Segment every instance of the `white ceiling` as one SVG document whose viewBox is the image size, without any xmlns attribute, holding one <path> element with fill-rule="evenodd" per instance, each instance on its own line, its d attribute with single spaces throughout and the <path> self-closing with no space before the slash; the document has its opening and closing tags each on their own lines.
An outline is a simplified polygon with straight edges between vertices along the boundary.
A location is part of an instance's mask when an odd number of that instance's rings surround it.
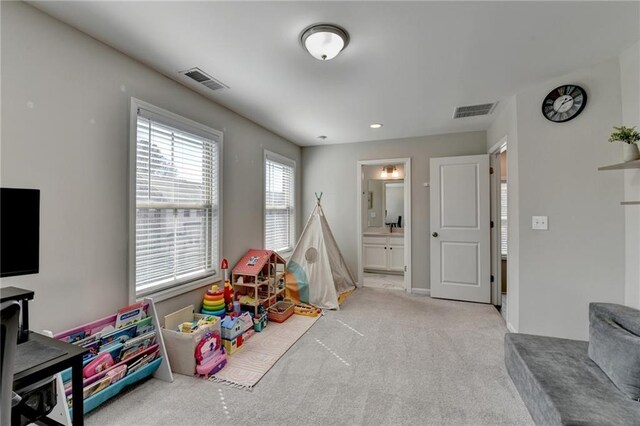
<svg viewBox="0 0 640 426">
<path fill-rule="evenodd" d="M 196 2 L 76 2 L 38 1 L 32 5 L 129 55 L 301 146 L 420 136 L 429 134 L 487 129 L 492 116 L 452 120 L 454 107 L 502 100 L 527 86 L 613 57 L 639 39 L 639 2 Z M 301 30 L 317 22 L 333 22 L 350 31 L 351 43 L 335 60 L 320 62 L 305 52 L 298 41 Z M 197 66 L 231 88 L 213 93 L 188 82 L 177 72 Z M 369 123 L 384 123 L 383 129 L 370 130 Z M 324 142 L 317 135 L 328 135 Z"/>
</svg>

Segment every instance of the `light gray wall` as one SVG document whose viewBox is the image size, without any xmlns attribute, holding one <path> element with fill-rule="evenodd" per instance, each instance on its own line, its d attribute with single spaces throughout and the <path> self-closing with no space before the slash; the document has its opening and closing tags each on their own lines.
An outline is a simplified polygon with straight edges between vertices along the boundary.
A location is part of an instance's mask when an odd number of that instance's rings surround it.
<svg viewBox="0 0 640 426">
<path fill-rule="evenodd" d="M 640 41 L 620 55 L 622 110 L 622 123 L 628 127 L 640 127 Z M 626 255 L 625 288 L 625 304 L 640 309 L 640 208 L 636 206 L 629 206 L 624 208 L 625 212 Z M 640 197 L 640 170 L 628 170 L 624 172 L 625 186 L 625 199 L 639 201 Z"/>
<path fill-rule="evenodd" d="M 333 233 L 348 266 L 354 275 L 357 274 L 357 203 L 363 199 L 357 194 L 357 179 L 361 178 L 357 172 L 357 161 L 411 157 L 412 201 L 412 242 L 413 288 L 429 289 L 429 190 L 422 184 L 429 181 L 429 158 L 436 157 L 483 154 L 486 153 L 486 132 L 466 132 L 468 133 L 446 134 L 423 137 L 349 144 L 306 147 L 302 148 L 302 193 L 307 194 L 303 200 L 303 217 L 307 218 L 315 204 L 314 192 L 324 192 L 322 204 Z"/>
<path fill-rule="evenodd" d="M 295 159 L 300 165 L 301 149 L 295 145 L 203 97 L 105 45 L 23 3 L 1 2 L 2 76 L 1 185 L 9 187 L 31 187 L 41 189 L 41 257 L 39 274 L 3 279 L 2 286 L 18 286 L 36 290 L 31 312 L 31 327 L 36 330 L 47 328 L 57 331 L 110 314 L 127 303 L 128 183 L 129 103 L 132 96 L 224 132 L 223 183 L 223 254 L 233 265 L 248 248 L 263 247 L 263 148 Z M 202 295 L 202 289 L 159 303 L 161 315 L 191 303 L 200 304 Z"/>
<path fill-rule="evenodd" d="M 619 202 L 624 198 L 622 173 L 596 171 L 599 166 L 621 161 L 621 147 L 607 143 L 611 127 L 621 122 L 620 68 L 616 59 L 532 87 L 516 95 L 517 133 L 517 151 L 509 150 L 509 184 L 513 181 L 512 165 L 516 164 L 518 184 L 515 189 L 519 194 L 517 205 L 519 220 L 518 286 L 519 318 L 517 328 L 519 332 L 580 339 L 588 339 L 588 304 L 594 301 L 624 303 L 625 245 L 624 211 Z M 547 93 L 559 85 L 573 82 L 585 88 L 590 100 L 580 116 L 566 123 L 552 123 L 543 117 L 540 110 L 541 103 Z M 549 231 L 532 231 L 531 220 L 532 215 L 549 215 Z M 509 287 L 514 280 L 509 274 Z M 509 268 L 513 260 L 510 252 Z"/>
<path fill-rule="evenodd" d="M 496 117 L 487 132 L 487 150 L 491 151 L 498 144 L 507 141 L 508 158 L 507 163 L 508 223 L 508 240 L 507 285 L 507 326 L 512 332 L 519 329 L 520 284 L 519 279 L 520 252 L 519 248 L 520 232 L 519 208 L 520 202 L 518 162 L 514 159 L 518 159 L 518 130 L 516 97 L 514 96 L 502 102 L 496 113 Z"/>
</svg>

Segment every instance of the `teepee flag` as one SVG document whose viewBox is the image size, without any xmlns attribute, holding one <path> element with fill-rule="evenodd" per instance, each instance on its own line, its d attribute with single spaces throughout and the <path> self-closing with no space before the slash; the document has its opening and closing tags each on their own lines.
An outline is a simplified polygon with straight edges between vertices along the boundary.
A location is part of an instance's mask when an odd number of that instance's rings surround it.
<svg viewBox="0 0 640 426">
<path fill-rule="evenodd" d="M 287 275 L 286 280 L 288 297 L 296 301 L 300 301 L 311 304 L 324 309 L 339 309 L 339 305 L 344 298 L 355 289 L 355 282 L 348 268 L 333 236 L 320 203 L 321 194 L 317 198 L 317 203 L 305 226 L 301 236 L 287 265 Z"/>
</svg>

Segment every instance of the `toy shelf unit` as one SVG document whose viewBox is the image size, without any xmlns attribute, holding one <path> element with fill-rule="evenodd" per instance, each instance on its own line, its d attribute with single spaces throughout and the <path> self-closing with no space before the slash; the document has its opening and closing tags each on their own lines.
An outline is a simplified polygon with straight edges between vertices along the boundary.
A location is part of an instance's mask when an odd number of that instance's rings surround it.
<svg viewBox="0 0 640 426">
<path fill-rule="evenodd" d="M 597 171 L 620 170 L 625 170 L 640 169 L 640 160 L 632 160 L 634 161 L 629 161 L 617 164 L 607 166 L 599 167 Z M 624 206 L 631 205 L 640 205 L 640 200 L 629 200 L 627 201 L 622 201 L 620 204 Z"/>
<path fill-rule="evenodd" d="M 254 315 L 258 314 L 259 306 L 269 307 L 284 298 L 286 289 L 285 270 L 286 261 L 274 251 L 253 249 L 248 251 L 232 270 L 232 282 L 236 298 L 244 310 L 252 311 Z"/>
<path fill-rule="evenodd" d="M 83 361 L 84 391 L 84 414 L 88 413 L 119 393 L 125 388 L 151 375 L 164 381 L 173 382 L 173 379 L 153 299 L 147 298 L 143 301 L 121 309 L 115 314 L 56 334 L 52 337 L 60 340 L 85 347 L 89 350 Z M 71 398 L 71 368 L 59 375 L 63 383 L 69 412 L 73 411 L 73 402 Z"/>
</svg>

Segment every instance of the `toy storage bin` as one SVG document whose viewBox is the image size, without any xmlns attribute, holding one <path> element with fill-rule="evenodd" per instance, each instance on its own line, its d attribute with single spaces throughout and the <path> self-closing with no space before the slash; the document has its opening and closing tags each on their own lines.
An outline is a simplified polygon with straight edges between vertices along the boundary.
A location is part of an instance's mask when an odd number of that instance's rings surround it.
<svg viewBox="0 0 640 426">
<path fill-rule="evenodd" d="M 282 301 L 277 302 L 268 309 L 268 320 L 276 322 L 281 323 L 285 321 L 294 314 L 294 303 Z"/>
<path fill-rule="evenodd" d="M 196 374 L 196 367 L 195 350 L 198 343 L 204 336 L 208 332 L 216 332 L 221 336 L 220 318 L 214 317 L 216 321 L 215 323 L 199 329 L 193 333 L 182 333 L 178 331 L 178 326 L 185 322 L 191 322 L 208 316 L 196 313 L 193 304 L 166 316 L 162 332 L 172 371 L 181 374 L 191 376 Z"/>
</svg>

